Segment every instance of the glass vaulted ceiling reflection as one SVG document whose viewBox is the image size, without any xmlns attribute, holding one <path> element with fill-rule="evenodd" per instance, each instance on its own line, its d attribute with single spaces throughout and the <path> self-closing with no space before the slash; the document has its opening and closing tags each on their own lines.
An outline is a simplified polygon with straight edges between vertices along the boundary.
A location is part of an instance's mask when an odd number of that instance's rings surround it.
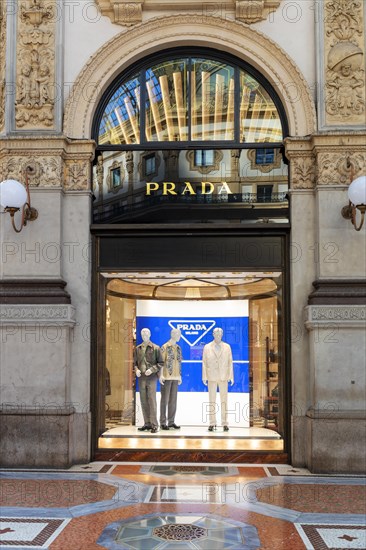
<svg viewBox="0 0 366 550">
<path fill-rule="evenodd" d="M 281 272 L 231 273 L 217 273 L 213 272 L 183 273 L 140 273 L 132 274 L 128 273 L 110 274 L 103 274 L 111 279 L 108 283 L 108 292 L 113 295 L 126 296 L 145 299 L 156 299 L 179 300 L 183 299 L 192 300 L 202 299 L 209 300 L 219 300 L 251 298 L 266 295 L 270 295 L 278 290 L 278 282 Z"/>
<path fill-rule="evenodd" d="M 215 141 L 229 142 L 236 140 L 242 143 L 280 143 L 284 137 L 279 113 L 273 99 L 263 86 L 252 76 L 242 69 L 218 60 L 195 57 L 182 57 L 161 62 L 148 67 L 132 77 L 122 82 L 110 98 L 104 110 L 99 127 L 99 145 L 124 145 L 156 142 Z"/>
</svg>

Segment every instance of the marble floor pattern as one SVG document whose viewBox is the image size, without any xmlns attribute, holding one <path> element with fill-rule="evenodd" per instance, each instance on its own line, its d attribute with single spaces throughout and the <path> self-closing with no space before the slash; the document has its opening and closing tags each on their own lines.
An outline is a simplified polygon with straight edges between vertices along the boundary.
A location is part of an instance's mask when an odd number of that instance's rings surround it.
<svg viewBox="0 0 366 550">
<path fill-rule="evenodd" d="M 366 549 L 366 479 L 360 476 L 316 476 L 302 468 L 293 468 L 287 465 L 250 465 L 142 463 L 95 462 L 74 466 L 67 470 L 0 470 L 0 549 L 99 550 L 153 550 L 278 549 L 299 550 Z"/>
</svg>

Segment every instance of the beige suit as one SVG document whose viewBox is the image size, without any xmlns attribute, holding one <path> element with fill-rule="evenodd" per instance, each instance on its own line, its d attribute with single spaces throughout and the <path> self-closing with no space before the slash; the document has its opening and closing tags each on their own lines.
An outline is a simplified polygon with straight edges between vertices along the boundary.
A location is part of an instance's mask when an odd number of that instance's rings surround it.
<svg viewBox="0 0 366 550">
<path fill-rule="evenodd" d="M 227 406 L 228 380 L 234 381 L 232 353 L 230 345 L 226 343 L 222 342 L 218 344 L 214 341 L 204 346 L 202 362 L 202 381 L 208 381 L 209 399 L 209 425 L 216 425 L 216 401 L 217 387 L 219 387 L 221 406 L 221 419 L 222 425 L 227 426 Z"/>
<path fill-rule="evenodd" d="M 204 345 L 202 363 L 202 380 L 213 381 L 217 382 L 233 380 L 233 368 L 232 353 L 230 345 L 224 342 L 218 344 L 214 341 Z"/>
</svg>

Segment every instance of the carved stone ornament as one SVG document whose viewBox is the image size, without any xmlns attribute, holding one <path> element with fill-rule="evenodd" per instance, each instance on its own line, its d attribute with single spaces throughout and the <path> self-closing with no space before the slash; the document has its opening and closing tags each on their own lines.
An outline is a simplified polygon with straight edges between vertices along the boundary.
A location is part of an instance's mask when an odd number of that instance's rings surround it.
<svg viewBox="0 0 366 550">
<path fill-rule="evenodd" d="M 56 23 L 55 8 L 52 2 L 45 2 L 41 0 L 29 0 L 21 3 L 18 12 L 17 64 L 17 90 L 15 106 L 15 119 L 17 129 L 51 129 L 54 125 L 55 83 L 55 27 Z"/>
<path fill-rule="evenodd" d="M 291 188 L 296 189 L 314 189 L 315 185 L 316 170 L 315 169 L 315 160 L 313 156 L 306 155 L 308 156 L 293 156 L 291 159 Z"/>
<path fill-rule="evenodd" d="M 33 170 L 28 175 L 28 179 L 30 187 L 37 187 L 41 185 L 43 187 L 55 187 L 61 185 L 61 158 L 52 156 L 43 156 L 37 157 L 25 155 L 20 156 L 12 156 L 0 162 L 0 177 L 2 178 L 13 179 L 24 182 L 25 180 L 26 167 L 30 166 Z"/>
<path fill-rule="evenodd" d="M 326 81 L 325 85 L 326 95 L 326 119 L 328 124 L 340 122 L 344 124 L 365 124 L 366 89 L 365 72 L 364 17 L 364 8 L 362 0 L 330 0 L 325 2 L 325 14 L 324 21 L 325 29 Z"/>
<path fill-rule="evenodd" d="M 351 180 L 366 172 L 366 151 L 357 152 L 351 151 L 340 151 L 336 152 L 329 152 L 319 153 L 318 158 L 318 185 L 326 185 L 349 184 Z"/>
<path fill-rule="evenodd" d="M 305 321 L 305 325 L 308 330 L 320 329 L 323 328 L 327 330 L 333 327 L 341 326 L 349 328 L 358 328 L 364 331 L 366 327 L 366 306 L 362 305 L 334 305 L 322 306 L 313 305 L 305 307 L 304 313 Z"/>
<path fill-rule="evenodd" d="M 180 11 L 185 13 L 191 11 L 199 12 L 202 16 L 224 16 L 229 12 L 234 12 L 236 19 L 245 23 L 250 24 L 256 23 L 267 18 L 268 14 L 276 10 L 280 4 L 281 0 L 224 0 L 219 3 L 206 0 L 178 0 L 168 3 L 163 0 L 149 0 L 148 2 L 144 0 L 95 0 L 102 14 L 110 18 L 112 22 L 125 26 L 131 26 L 141 22 L 143 11 Z"/>
<path fill-rule="evenodd" d="M 268 14 L 276 10 L 279 5 L 281 0 L 276 1 L 274 0 L 241 0 L 235 2 L 236 6 L 236 19 L 243 22 L 248 24 L 252 24 L 258 22 L 267 18 Z"/>
<path fill-rule="evenodd" d="M 74 306 L 70 305 L 30 305 L 16 305 L 14 304 L 10 305 L 0 304 L 0 325 L 26 325 L 51 324 L 55 326 L 59 325 L 64 326 L 74 326 L 76 322 L 75 319 L 76 311 Z"/>
<path fill-rule="evenodd" d="M 51 188 L 62 188 L 66 190 L 88 190 L 90 186 L 90 168 L 94 153 L 94 142 L 88 140 L 72 141 L 63 137 L 45 138 L 18 138 L 0 140 L 0 182 L 4 179 L 14 179 L 25 183 L 26 169 L 29 165 L 33 168 L 32 173 L 28 173 L 28 179 L 30 187 Z"/>
<path fill-rule="evenodd" d="M 89 184 L 88 180 L 89 172 L 88 166 L 82 161 L 66 161 L 65 166 L 65 176 L 64 181 L 65 189 L 72 190 L 84 190 L 88 189 Z"/>
<path fill-rule="evenodd" d="M 4 130 L 5 120 L 5 76 L 6 54 L 6 46 L 5 48 L 6 40 L 6 2 L 0 2 L 0 63 L 0 133 Z"/>
</svg>

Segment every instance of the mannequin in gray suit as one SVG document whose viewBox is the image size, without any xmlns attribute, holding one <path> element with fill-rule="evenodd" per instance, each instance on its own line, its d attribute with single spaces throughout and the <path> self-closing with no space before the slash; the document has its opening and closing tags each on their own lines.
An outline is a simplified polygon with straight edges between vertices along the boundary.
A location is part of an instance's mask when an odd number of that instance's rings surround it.
<svg viewBox="0 0 366 550">
<path fill-rule="evenodd" d="M 143 342 L 135 348 L 134 355 L 134 367 L 136 375 L 139 379 L 139 387 L 141 403 L 144 421 L 144 425 L 137 430 L 141 431 L 149 431 L 154 434 L 158 431 L 156 393 L 158 374 L 163 365 L 163 359 L 161 353 L 160 347 L 150 341 L 151 331 L 145 327 L 141 332 Z"/>
<path fill-rule="evenodd" d="M 162 354 L 164 362 L 164 366 L 160 373 L 161 392 L 160 415 L 160 422 L 161 428 L 165 430 L 171 429 L 181 429 L 175 423 L 175 417 L 177 405 L 177 400 L 178 386 L 182 381 L 181 375 L 182 353 L 181 347 L 177 343 L 181 337 L 181 332 L 178 328 L 171 331 L 171 339 L 161 347 Z"/>
<path fill-rule="evenodd" d="M 222 342 L 223 329 L 216 327 L 213 331 L 214 340 L 204 346 L 202 362 L 202 379 L 204 384 L 208 385 L 209 395 L 209 431 L 216 429 L 216 412 L 215 414 L 217 386 L 219 387 L 221 406 L 221 421 L 225 432 L 229 430 L 228 426 L 227 413 L 228 383 L 234 384 L 232 352 L 229 344 Z"/>
</svg>

